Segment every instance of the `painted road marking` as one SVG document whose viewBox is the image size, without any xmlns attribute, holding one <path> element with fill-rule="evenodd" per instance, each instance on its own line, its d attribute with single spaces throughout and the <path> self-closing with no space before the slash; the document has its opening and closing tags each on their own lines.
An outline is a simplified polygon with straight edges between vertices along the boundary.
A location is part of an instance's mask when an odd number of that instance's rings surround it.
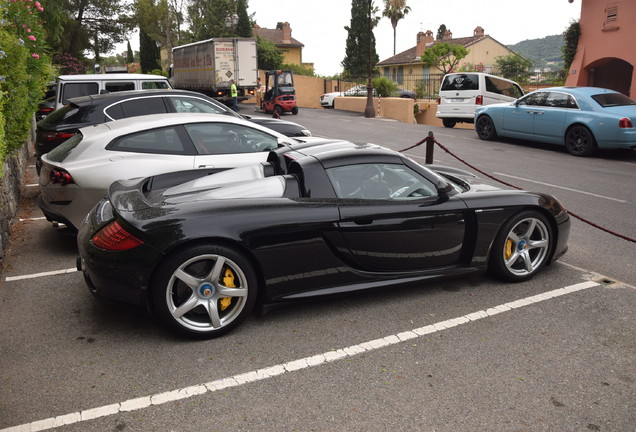
<svg viewBox="0 0 636 432">
<path fill-rule="evenodd" d="M 12 281 L 27 279 L 57 275 L 62 274 L 73 273 L 79 271 L 75 268 L 68 268 L 70 269 L 52 271 L 23 275 L 18 276 L 6 277 L 5 281 L 9 282 Z"/>
<path fill-rule="evenodd" d="M 140 397 L 113 404 L 92 408 L 3 429 L 0 432 L 22 432 L 43 431 L 70 424 L 77 423 L 126 412 L 141 410 L 149 407 L 172 402 L 272 378 L 276 376 L 301 370 L 354 356 L 451 328 L 547 300 L 602 285 L 594 281 L 586 281 L 503 304 L 451 319 L 340 349 L 311 356 L 209 382 L 170 391 Z"/>
<path fill-rule="evenodd" d="M 40 217 L 24 218 L 19 218 L 20 223 L 21 222 L 26 221 L 33 221 L 44 220 L 47 218 L 43 216 L 44 217 Z"/>
<path fill-rule="evenodd" d="M 592 196 L 609 200 L 622 203 L 628 203 L 628 201 L 609 197 L 584 191 L 579 190 L 557 185 L 542 182 L 520 177 L 515 176 L 503 173 L 494 172 L 493 174 L 496 175 L 507 177 L 523 181 L 539 184 L 545 186 L 561 189 Z"/>
</svg>

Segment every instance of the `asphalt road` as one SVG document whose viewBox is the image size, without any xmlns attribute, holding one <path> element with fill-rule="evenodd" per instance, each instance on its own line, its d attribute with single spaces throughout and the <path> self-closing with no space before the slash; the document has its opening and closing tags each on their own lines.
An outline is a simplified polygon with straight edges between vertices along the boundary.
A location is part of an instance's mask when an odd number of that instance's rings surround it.
<svg viewBox="0 0 636 432">
<path fill-rule="evenodd" d="M 38 189 L 27 187 L 0 279 L 0 432 L 38 430 L 81 431 L 389 431 L 636 431 L 636 271 L 636 245 L 575 220 L 570 239 L 570 250 L 563 259 L 527 283 L 507 285 L 484 276 L 364 294 L 276 309 L 264 316 L 252 316 L 235 331 L 219 339 L 195 342 L 179 339 L 164 331 L 155 319 L 132 310 L 103 304 L 88 293 L 80 274 L 72 270 L 77 254 L 74 238 L 52 229 L 33 204 Z M 513 141 L 484 143 L 471 130 L 435 128 L 362 117 L 336 111 L 302 110 L 298 116 L 284 118 L 307 125 L 315 134 L 376 143 L 398 150 L 414 145 L 431 129 L 439 141 L 474 166 L 524 188 L 555 194 L 569 210 L 631 238 L 636 237 L 635 204 L 636 154 L 616 151 L 593 158 L 575 158 L 558 149 Z M 452 156 L 435 149 L 436 163 L 465 167 Z M 412 158 L 423 161 L 423 146 L 407 151 Z M 36 183 L 32 166 L 28 183 Z"/>
</svg>

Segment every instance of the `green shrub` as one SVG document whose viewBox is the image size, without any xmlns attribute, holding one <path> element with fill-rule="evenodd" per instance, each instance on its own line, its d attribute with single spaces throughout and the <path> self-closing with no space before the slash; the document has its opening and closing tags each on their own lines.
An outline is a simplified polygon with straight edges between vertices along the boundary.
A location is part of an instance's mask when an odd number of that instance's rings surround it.
<svg viewBox="0 0 636 432">
<path fill-rule="evenodd" d="M 383 76 L 373 78 L 373 85 L 379 97 L 388 97 L 396 95 L 398 91 L 398 85 L 394 82 L 388 78 Z"/>
</svg>

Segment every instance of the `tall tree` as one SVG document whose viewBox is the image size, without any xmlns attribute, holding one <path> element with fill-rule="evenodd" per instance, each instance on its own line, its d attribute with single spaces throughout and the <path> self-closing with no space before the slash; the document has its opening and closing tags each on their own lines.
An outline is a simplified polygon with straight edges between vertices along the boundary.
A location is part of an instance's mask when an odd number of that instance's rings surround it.
<svg viewBox="0 0 636 432">
<path fill-rule="evenodd" d="M 236 35 L 242 37 L 252 37 L 252 27 L 249 16 L 247 12 L 247 0 L 237 0 L 237 8 L 238 22 L 236 30 Z"/>
<path fill-rule="evenodd" d="M 134 56 L 130 43 L 130 41 L 128 41 L 127 44 L 127 49 L 126 54 L 125 63 L 133 63 L 134 61 Z"/>
<path fill-rule="evenodd" d="M 385 7 L 382 15 L 390 19 L 393 30 L 394 47 L 393 54 L 394 56 L 396 53 L 396 28 L 399 20 L 403 19 L 410 11 L 410 7 L 406 5 L 406 0 L 384 0 Z"/>
<path fill-rule="evenodd" d="M 442 40 L 447 29 L 445 25 L 446 24 L 441 24 L 437 31 L 436 40 Z"/>
<path fill-rule="evenodd" d="M 182 20 L 183 11 L 174 9 L 183 5 L 183 3 L 166 0 L 137 0 L 135 4 L 136 17 L 140 30 L 166 50 L 166 57 L 168 66 L 172 63 L 172 49 L 175 44 L 177 38 L 179 25 Z"/>
<path fill-rule="evenodd" d="M 446 42 L 436 43 L 432 46 L 426 49 L 422 55 L 421 59 L 425 67 L 434 67 L 445 74 L 452 72 L 462 59 L 468 55 L 469 51 L 462 45 L 450 44 Z"/>
<path fill-rule="evenodd" d="M 376 44 L 373 30 L 377 25 L 380 18 L 377 16 L 378 10 L 373 4 L 373 0 L 352 0 L 350 26 L 344 26 L 348 34 L 346 42 L 345 57 L 341 63 L 344 70 L 344 74 L 353 77 L 360 77 L 367 76 L 367 67 L 369 56 L 372 66 L 379 62 L 379 57 L 376 51 Z M 369 22 L 369 8 L 371 8 L 371 22 Z"/>
<path fill-rule="evenodd" d="M 67 13 L 65 31 L 68 36 L 62 39 L 66 44 L 60 51 L 69 53 L 77 57 L 86 49 L 93 51 L 95 57 L 99 59 L 100 53 L 111 51 L 117 43 L 123 42 L 126 34 L 132 27 L 132 21 L 130 17 L 130 8 L 124 0 L 62 0 L 61 7 Z"/>
<path fill-rule="evenodd" d="M 188 14 L 190 21 L 190 29 L 194 41 L 198 41 L 215 37 L 221 37 L 230 35 L 230 31 L 226 28 L 225 19 L 235 12 L 235 4 L 234 0 L 191 0 L 188 9 Z"/>
<path fill-rule="evenodd" d="M 155 40 L 145 33 L 144 29 L 140 29 L 139 35 L 140 39 L 140 64 L 142 73 L 148 73 L 157 69 L 161 69 L 160 60 L 160 53 Z"/>
</svg>

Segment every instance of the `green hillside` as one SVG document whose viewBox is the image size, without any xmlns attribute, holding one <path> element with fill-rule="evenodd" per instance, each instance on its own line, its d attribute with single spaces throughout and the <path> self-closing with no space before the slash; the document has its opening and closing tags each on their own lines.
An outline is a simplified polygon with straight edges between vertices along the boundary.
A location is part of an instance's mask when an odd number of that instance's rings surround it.
<svg viewBox="0 0 636 432">
<path fill-rule="evenodd" d="M 554 70 L 560 70 L 563 66 L 562 51 L 563 39 L 563 35 L 553 35 L 539 39 L 525 40 L 513 45 L 508 45 L 509 48 L 524 57 L 532 61 L 535 69 L 539 69 L 548 68 Z"/>
</svg>

